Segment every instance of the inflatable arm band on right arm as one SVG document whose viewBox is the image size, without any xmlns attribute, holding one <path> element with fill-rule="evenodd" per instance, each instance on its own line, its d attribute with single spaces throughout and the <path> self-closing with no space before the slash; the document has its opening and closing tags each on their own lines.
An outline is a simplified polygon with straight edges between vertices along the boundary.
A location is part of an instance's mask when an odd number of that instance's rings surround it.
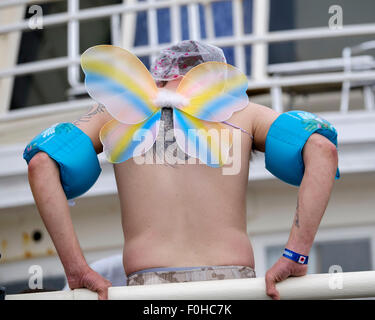
<svg viewBox="0 0 375 320">
<path fill-rule="evenodd" d="M 56 161 L 59 166 L 61 183 L 68 200 L 75 198 L 83 194 L 90 189 L 99 177 L 101 170 L 97 155 L 91 140 L 83 131 L 71 123 L 59 123 L 45 130 L 34 138 L 26 147 L 24 151 L 23 158 L 29 163 L 33 156 L 40 151 L 47 153 L 50 157 Z"/>
<path fill-rule="evenodd" d="M 310 136 L 314 133 L 318 133 L 324 136 L 332 142 L 337 148 L 337 131 L 329 122 L 311 113 L 303 111 L 289 111 L 280 115 L 272 124 L 267 135 L 265 149 L 265 155 L 266 169 L 275 176 L 285 182 L 295 186 L 299 186 L 303 177 L 305 168 L 302 153 L 303 147 Z M 340 175 L 338 167 L 335 179 L 339 179 Z"/>
</svg>

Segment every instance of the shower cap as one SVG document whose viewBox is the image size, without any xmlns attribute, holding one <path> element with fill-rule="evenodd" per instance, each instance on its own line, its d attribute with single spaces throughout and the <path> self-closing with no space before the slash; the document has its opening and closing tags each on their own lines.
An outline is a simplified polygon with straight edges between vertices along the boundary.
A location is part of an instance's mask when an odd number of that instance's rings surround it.
<svg viewBox="0 0 375 320">
<path fill-rule="evenodd" d="M 186 74 L 189 70 L 198 65 L 205 62 L 212 61 L 222 62 L 226 63 L 225 55 L 224 55 L 223 50 L 215 46 L 197 41 L 189 40 L 185 40 L 160 51 L 158 55 L 151 65 L 151 73 L 157 84 L 158 85 L 164 81 L 174 80 Z"/>
</svg>

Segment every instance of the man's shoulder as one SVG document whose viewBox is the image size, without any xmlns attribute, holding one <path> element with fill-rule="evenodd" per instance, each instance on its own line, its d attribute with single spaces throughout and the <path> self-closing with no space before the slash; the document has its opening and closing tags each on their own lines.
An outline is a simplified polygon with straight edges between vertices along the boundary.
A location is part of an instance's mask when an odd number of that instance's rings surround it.
<svg viewBox="0 0 375 320">
<path fill-rule="evenodd" d="M 269 107 L 258 104 L 249 101 L 249 105 L 246 108 L 246 115 L 251 123 L 252 131 L 254 138 L 254 143 L 257 150 L 264 152 L 265 140 L 266 140 L 267 134 L 271 125 L 276 119 L 280 114 L 280 113 L 276 111 Z"/>
</svg>

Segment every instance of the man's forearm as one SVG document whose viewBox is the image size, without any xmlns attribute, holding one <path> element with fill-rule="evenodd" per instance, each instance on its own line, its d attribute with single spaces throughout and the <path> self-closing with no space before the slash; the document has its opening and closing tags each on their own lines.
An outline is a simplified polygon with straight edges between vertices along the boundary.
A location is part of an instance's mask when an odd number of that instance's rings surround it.
<svg viewBox="0 0 375 320">
<path fill-rule="evenodd" d="M 305 165 L 305 173 L 299 189 L 296 211 L 293 224 L 286 248 L 304 255 L 308 255 L 312 245 L 322 218 L 327 207 L 333 186 L 337 165 L 337 152 L 335 146 L 323 137 L 319 135 L 312 135 L 306 144 L 303 152 L 303 156 Z"/>
<path fill-rule="evenodd" d="M 69 208 L 68 203 L 60 182 L 59 171 L 57 166 L 53 160 L 49 158 L 47 154 L 43 153 L 39 153 L 30 161 L 29 168 L 29 182 L 38 210 L 55 246 L 65 270 L 67 277 L 75 276 L 88 266 L 82 253 L 78 240 L 74 231 Z"/>
</svg>

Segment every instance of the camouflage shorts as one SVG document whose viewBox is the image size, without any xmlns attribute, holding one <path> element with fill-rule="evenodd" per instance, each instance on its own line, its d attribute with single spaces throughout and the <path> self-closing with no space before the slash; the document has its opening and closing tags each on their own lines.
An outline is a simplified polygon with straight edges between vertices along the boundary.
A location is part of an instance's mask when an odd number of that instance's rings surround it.
<svg viewBox="0 0 375 320">
<path fill-rule="evenodd" d="M 252 278 L 256 278 L 255 272 L 251 267 L 245 266 L 207 266 L 205 267 L 175 268 L 156 268 L 143 270 L 130 274 L 127 279 L 127 286 L 158 284 L 167 283 L 186 282 L 195 281 L 218 280 L 231 279 Z"/>
</svg>

